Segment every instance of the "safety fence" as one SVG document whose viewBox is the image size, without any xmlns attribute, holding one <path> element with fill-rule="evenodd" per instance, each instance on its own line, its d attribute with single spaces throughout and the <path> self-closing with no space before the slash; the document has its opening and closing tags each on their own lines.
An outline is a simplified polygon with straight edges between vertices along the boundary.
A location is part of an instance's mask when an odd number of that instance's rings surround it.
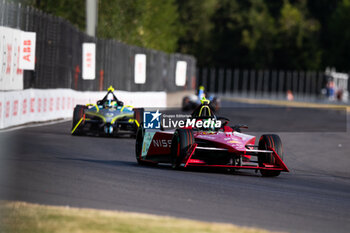
<svg viewBox="0 0 350 233">
<path fill-rule="evenodd" d="M 223 95 L 252 98 L 258 98 L 300 100 L 306 100 L 337 99 L 347 102 L 349 89 L 348 74 L 343 74 L 334 72 L 314 71 L 293 71 L 271 70 L 245 70 L 235 69 L 213 68 L 208 68 L 204 67 L 197 70 L 197 86 L 203 85 L 207 92 Z"/>
<path fill-rule="evenodd" d="M 19 4 L 9 3 L 3 0 L 0 0 L 0 26 L 36 33 L 36 50 L 35 71 L 23 70 L 23 88 L 69 88 L 77 90 L 92 91 L 104 90 L 111 84 L 119 90 L 134 91 L 174 91 L 190 89 L 194 88 L 196 64 L 196 59 L 192 56 L 181 54 L 169 54 L 159 51 L 132 46 L 113 40 L 106 40 L 91 37 L 80 31 L 70 23 L 64 19 L 50 15 L 31 7 L 24 7 Z M 83 44 L 88 42 L 95 43 L 96 49 L 95 79 L 91 80 L 86 80 L 82 78 L 82 59 L 83 53 L 82 48 Z M 135 82 L 135 57 L 138 53 L 146 56 L 145 66 L 145 82 L 139 84 Z M 176 81 L 179 62 L 186 62 L 186 67 L 182 66 L 182 70 L 185 81 L 179 83 Z M 9 58 L 14 51 L 3 51 L 2 56 L 0 58 L 4 63 L 9 62 L 15 62 L 14 59 Z M 8 40 L 0 40 L 1 46 L 6 50 L 7 48 L 4 43 L 9 43 Z M 3 68 L 0 76 L 5 76 Z M 13 75 L 17 71 L 12 71 Z"/>
</svg>

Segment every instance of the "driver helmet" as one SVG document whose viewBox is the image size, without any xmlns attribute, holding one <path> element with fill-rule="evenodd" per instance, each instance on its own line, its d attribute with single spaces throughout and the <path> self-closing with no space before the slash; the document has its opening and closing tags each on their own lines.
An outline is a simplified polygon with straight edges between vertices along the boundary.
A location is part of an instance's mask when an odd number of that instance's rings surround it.
<svg viewBox="0 0 350 233">
<path fill-rule="evenodd" d="M 200 86 L 198 92 L 198 97 L 201 101 L 204 97 L 205 98 L 204 86 Z"/>
<path fill-rule="evenodd" d="M 107 100 L 106 102 L 105 100 L 104 107 L 107 108 L 116 108 L 117 106 L 117 101 Z"/>
<path fill-rule="evenodd" d="M 194 110 L 192 114 L 191 113 L 192 118 L 201 119 L 216 119 L 216 117 L 209 104 L 210 104 L 210 101 L 204 97 L 201 100 L 201 105 L 200 105 Z"/>
</svg>

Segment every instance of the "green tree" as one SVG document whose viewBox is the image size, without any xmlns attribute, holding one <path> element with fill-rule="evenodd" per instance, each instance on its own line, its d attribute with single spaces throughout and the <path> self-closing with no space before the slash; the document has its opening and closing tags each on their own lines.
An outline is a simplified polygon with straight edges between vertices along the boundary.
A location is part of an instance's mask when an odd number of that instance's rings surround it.
<svg viewBox="0 0 350 233">
<path fill-rule="evenodd" d="M 177 47 L 177 42 L 180 35 L 177 6 L 173 0 L 165 0 L 161 2 L 154 0 L 136 0 L 132 1 L 118 0 L 101 0 L 99 3 L 99 11 L 98 34 L 99 37 L 116 39 L 129 44 L 170 52 L 174 52 Z"/>
<path fill-rule="evenodd" d="M 306 5 L 307 1 L 301 1 L 297 4 L 293 5 L 287 0 L 285 0 L 283 5 L 278 23 L 279 23 L 279 32 L 278 36 L 279 40 L 277 46 L 277 52 L 275 55 L 275 63 L 279 68 L 296 69 L 320 69 L 322 53 L 318 46 L 319 46 L 318 39 L 318 33 L 320 29 L 320 25 L 318 21 L 308 16 L 308 13 Z"/>
<path fill-rule="evenodd" d="M 115 39 L 133 45 L 169 52 L 175 52 L 177 48 L 178 39 L 181 33 L 178 15 L 177 5 L 175 0 L 165 0 L 161 1 L 155 0 L 99 0 L 98 13 L 98 18 L 97 35 L 102 38 Z M 85 0 L 23 0 L 24 4 L 32 6 L 51 14 L 65 18 L 81 30 L 85 32 Z M 12 0 L 15 2 L 18 0 Z"/>
<path fill-rule="evenodd" d="M 179 13 L 179 19 L 181 26 L 181 35 L 179 39 L 179 52 L 183 53 L 196 54 L 198 58 L 202 61 L 206 61 L 206 57 L 207 51 L 211 49 L 211 44 L 209 40 L 211 31 L 214 25 L 211 21 L 211 18 L 215 11 L 218 0 L 177 0 L 178 7 Z"/>
<path fill-rule="evenodd" d="M 332 15 L 331 20 L 329 23 L 329 32 L 330 32 L 329 36 L 330 48 L 327 53 L 326 59 L 328 66 L 333 66 L 339 70 L 342 70 L 348 72 L 350 68 L 350 7 L 350 0 L 343 0 L 337 7 L 335 11 Z"/>
<path fill-rule="evenodd" d="M 274 18 L 270 14 L 268 8 L 263 0 L 251 0 L 251 6 L 247 13 L 244 14 L 246 19 L 245 22 L 245 26 L 242 32 L 242 40 L 241 44 L 249 50 L 247 55 L 250 62 L 254 68 L 264 68 L 273 67 L 274 55 L 274 50 L 276 39 L 277 31 Z"/>
<path fill-rule="evenodd" d="M 39 9 L 47 13 L 55 15 L 66 19 L 69 21 L 81 30 L 85 30 L 85 0 L 23 0 L 24 5 L 29 5 Z"/>
<path fill-rule="evenodd" d="M 242 49 L 241 42 L 242 31 L 244 24 L 244 18 L 242 14 L 244 8 L 235 0 L 222 0 L 217 3 L 215 8 L 215 12 L 213 15 L 211 20 L 214 26 L 212 28 L 209 39 L 210 47 L 206 52 L 207 52 L 206 56 L 207 60 L 206 64 L 209 64 L 215 66 L 224 66 L 228 67 L 232 66 L 238 67 L 242 67 L 247 65 L 246 58 L 246 51 Z"/>
</svg>

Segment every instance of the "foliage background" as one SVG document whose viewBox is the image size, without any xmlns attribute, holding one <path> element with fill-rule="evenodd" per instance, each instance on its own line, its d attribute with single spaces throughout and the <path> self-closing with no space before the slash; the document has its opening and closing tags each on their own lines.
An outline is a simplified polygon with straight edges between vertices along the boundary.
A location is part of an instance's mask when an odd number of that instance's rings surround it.
<svg viewBox="0 0 350 233">
<path fill-rule="evenodd" d="M 178 52 L 192 54 L 196 56 L 199 66 L 215 66 L 262 69 L 324 69 L 329 66 L 341 71 L 350 71 L 350 0 L 220 0 L 99 0 L 98 24 L 97 33 L 98 37 L 115 39 L 126 43 L 168 52 Z M 85 0 L 23 0 L 24 4 L 33 6 L 42 10 L 65 18 L 82 30 L 85 30 Z"/>
</svg>

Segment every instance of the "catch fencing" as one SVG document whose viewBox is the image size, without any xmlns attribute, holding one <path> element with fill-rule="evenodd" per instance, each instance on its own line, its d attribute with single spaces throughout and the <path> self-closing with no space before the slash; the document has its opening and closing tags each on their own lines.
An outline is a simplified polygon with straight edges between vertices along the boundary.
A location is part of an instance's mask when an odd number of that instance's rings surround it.
<svg viewBox="0 0 350 233">
<path fill-rule="evenodd" d="M 196 59 L 192 56 L 181 54 L 169 54 L 159 51 L 132 46 L 113 40 L 108 40 L 91 37 L 80 31 L 65 19 L 47 14 L 34 8 L 13 3 L 9 3 L 4 0 L 0 0 L 0 26 L 15 28 L 25 31 L 36 32 L 36 56 L 35 71 L 29 71 L 25 70 L 23 73 L 23 85 L 24 89 L 31 88 L 38 88 L 42 89 L 53 88 L 69 88 L 84 91 L 94 91 L 105 90 L 109 85 L 113 85 L 117 90 L 134 91 L 165 91 L 169 92 L 194 88 L 196 65 Z M 86 80 L 82 79 L 82 43 L 91 42 L 96 44 L 96 72 L 94 80 Z M 146 54 L 146 82 L 142 84 L 138 84 L 134 83 L 135 57 L 136 54 Z M 178 61 L 184 61 L 187 63 L 186 76 L 186 84 L 178 87 L 175 83 L 176 66 Z"/>
<path fill-rule="evenodd" d="M 251 98 L 279 99 L 302 100 L 308 101 L 321 100 L 328 100 L 329 96 L 327 88 L 330 78 L 324 71 L 294 71 L 272 70 L 244 70 L 236 69 L 210 68 L 202 67 L 197 70 L 197 86 L 203 85 L 207 92 L 222 95 L 238 97 Z M 337 94 L 345 95 L 350 86 L 348 81 L 347 86 L 343 86 L 342 89 L 335 90 L 335 99 Z M 346 102 L 348 97 L 346 96 Z"/>
</svg>

